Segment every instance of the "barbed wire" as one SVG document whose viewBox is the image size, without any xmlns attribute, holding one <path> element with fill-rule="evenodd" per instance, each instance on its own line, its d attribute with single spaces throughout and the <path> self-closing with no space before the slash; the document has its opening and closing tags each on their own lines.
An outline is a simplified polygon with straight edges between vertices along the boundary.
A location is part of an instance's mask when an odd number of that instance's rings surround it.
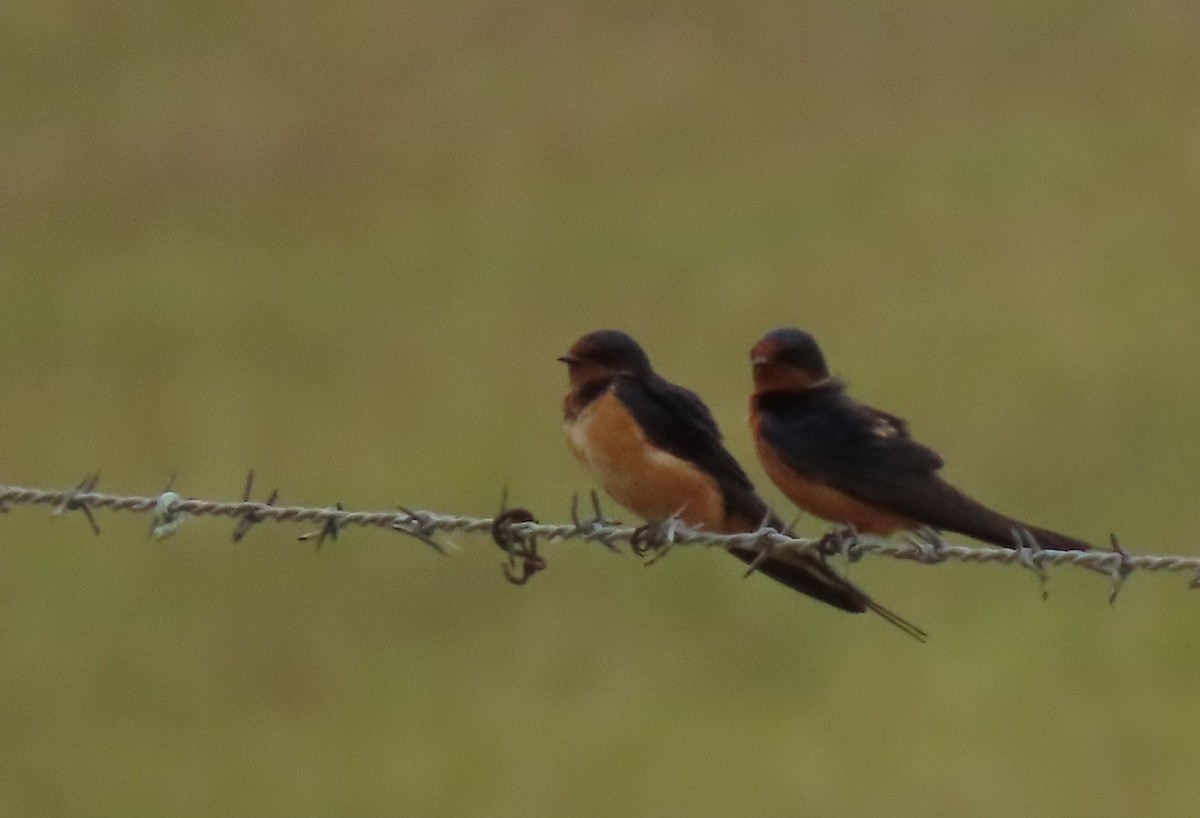
<svg viewBox="0 0 1200 818">
<path fill-rule="evenodd" d="M 360 511 L 345 509 L 340 502 L 328 507 L 276 505 L 278 489 L 264 502 L 251 501 L 255 473 L 249 472 L 241 501 L 219 501 L 183 497 L 168 487 L 155 496 L 109 494 L 95 491 L 100 473 L 89 474 L 72 489 L 58 490 L 0 484 L 0 513 L 18 505 L 51 505 L 56 516 L 80 510 L 96 535 L 101 533 L 93 511 L 152 513 L 150 535 L 159 540 L 174 534 L 185 517 L 226 517 L 237 521 L 231 538 L 238 543 L 255 523 L 270 522 L 318 523 L 319 529 L 299 535 L 301 541 L 314 540 L 318 547 L 349 526 L 382 528 L 404 534 L 445 555 L 447 548 L 433 536 L 440 533 L 487 533 L 508 557 L 503 572 L 512 583 L 522 584 L 547 566 L 537 541 L 598 543 L 615 552 L 621 543 L 653 562 L 678 545 L 752 549 L 762 552 L 789 550 L 841 556 L 853 562 L 868 554 L 927 564 L 955 561 L 964 563 L 1018 565 L 1034 572 L 1045 583 L 1045 566 L 1077 566 L 1105 574 L 1114 585 L 1110 601 L 1114 601 L 1126 578 L 1135 571 L 1192 573 L 1190 588 L 1200 588 L 1200 556 L 1132 554 L 1112 536 L 1110 551 L 1043 550 L 1026 531 L 1016 531 L 1014 547 L 970 546 L 946 543 L 937 532 L 925 528 L 916 536 L 885 540 L 842 531 L 817 539 L 795 538 L 766 527 L 747 533 L 721 534 L 691 529 L 675 519 L 653 528 L 624 526 L 603 516 L 598 497 L 592 492 L 593 517 L 580 518 L 576 500 L 572 500 L 571 523 L 544 524 L 525 508 L 503 508 L 492 518 L 402 508 L 391 511 Z"/>
</svg>

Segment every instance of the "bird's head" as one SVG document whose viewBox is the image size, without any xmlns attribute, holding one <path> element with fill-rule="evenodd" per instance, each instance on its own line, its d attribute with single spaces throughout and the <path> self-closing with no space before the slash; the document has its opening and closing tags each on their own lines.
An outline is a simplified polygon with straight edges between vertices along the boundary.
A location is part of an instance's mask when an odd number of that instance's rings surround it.
<svg viewBox="0 0 1200 818">
<path fill-rule="evenodd" d="M 640 377 L 652 374 L 650 362 L 642 348 L 628 334 L 615 330 L 599 330 L 584 335 L 572 345 L 568 352 L 557 359 L 567 364 L 570 378 L 573 387 L 610 379 L 619 375 Z"/>
<path fill-rule="evenodd" d="M 756 343 L 751 352 L 751 358 L 756 392 L 795 391 L 822 384 L 830 379 L 830 374 L 821 351 L 812 335 L 802 330 L 793 328 L 781 328 L 767 333 Z"/>
</svg>

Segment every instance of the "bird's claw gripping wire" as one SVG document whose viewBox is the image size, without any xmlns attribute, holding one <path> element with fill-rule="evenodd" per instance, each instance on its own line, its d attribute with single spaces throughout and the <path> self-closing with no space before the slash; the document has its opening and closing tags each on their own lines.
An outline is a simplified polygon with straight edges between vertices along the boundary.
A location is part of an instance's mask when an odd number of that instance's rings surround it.
<svg viewBox="0 0 1200 818">
<path fill-rule="evenodd" d="M 683 508 L 664 520 L 645 524 L 636 528 L 630 536 L 629 541 L 631 550 L 639 557 L 650 555 L 644 564 L 650 566 L 666 555 L 676 543 L 676 533 L 683 522 L 679 515 L 683 512 Z"/>
<path fill-rule="evenodd" d="M 768 535 L 772 533 L 778 534 L 779 532 L 772 528 L 768 523 L 772 516 L 769 511 L 761 520 L 758 533 L 759 537 L 758 546 L 759 552 L 748 565 L 742 578 L 748 578 L 758 571 L 759 567 L 775 552 L 777 546 Z"/>
<path fill-rule="evenodd" d="M 863 552 L 855 547 L 861 542 L 857 531 L 852 525 L 841 528 L 835 527 L 822 536 L 816 543 L 814 550 L 824 560 L 830 556 L 839 555 L 848 563 L 856 562 L 862 559 Z"/>
<path fill-rule="evenodd" d="M 946 544 L 939 531 L 929 526 L 920 526 L 914 535 L 907 538 L 909 543 L 915 546 L 918 551 L 917 561 L 930 564 L 940 563 L 947 559 L 945 551 Z"/>
</svg>

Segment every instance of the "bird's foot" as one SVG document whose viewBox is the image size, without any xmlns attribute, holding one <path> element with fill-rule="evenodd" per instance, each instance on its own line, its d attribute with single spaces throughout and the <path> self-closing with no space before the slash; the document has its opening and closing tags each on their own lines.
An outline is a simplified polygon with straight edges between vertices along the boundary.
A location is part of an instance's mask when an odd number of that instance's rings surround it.
<svg viewBox="0 0 1200 818">
<path fill-rule="evenodd" d="M 593 516 L 584 517 L 580 515 L 578 493 L 572 496 L 570 515 L 577 534 L 584 535 L 596 535 L 593 537 L 611 551 L 619 552 L 618 548 L 610 541 L 610 535 L 604 531 L 621 525 L 621 521 L 606 516 L 602 511 L 598 494 L 594 488 L 590 493 Z"/>
<path fill-rule="evenodd" d="M 850 562 L 858 560 L 862 555 L 852 549 L 860 542 L 858 533 L 853 526 L 833 528 L 818 540 L 816 549 L 817 553 L 821 555 L 822 559 L 834 555 L 840 555 Z"/>
<path fill-rule="evenodd" d="M 597 528 L 619 526 L 622 521 L 607 517 L 602 510 L 598 493 L 594 488 L 590 493 L 590 497 L 593 514 L 587 517 L 580 516 L 578 494 L 572 496 L 570 515 L 573 525 L 581 532 L 591 531 Z"/>
<path fill-rule="evenodd" d="M 656 523 L 647 523 L 636 528 L 630 537 L 629 543 L 632 551 L 639 557 L 643 557 L 661 547 L 665 542 L 662 531 L 664 525 L 661 521 Z"/>
<path fill-rule="evenodd" d="M 681 521 L 676 517 L 672 517 L 665 520 L 646 524 L 636 528 L 630 538 L 630 547 L 637 556 L 644 557 L 650 555 L 645 564 L 650 565 L 663 557 L 675 543 L 675 532 Z"/>
</svg>

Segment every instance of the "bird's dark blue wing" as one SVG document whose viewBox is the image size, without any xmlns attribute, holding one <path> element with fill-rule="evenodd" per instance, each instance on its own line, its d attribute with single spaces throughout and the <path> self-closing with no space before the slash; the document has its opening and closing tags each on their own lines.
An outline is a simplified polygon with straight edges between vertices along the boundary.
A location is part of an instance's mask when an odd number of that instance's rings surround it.
<svg viewBox="0 0 1200 818">
<path fill-rule="evenodd" d="M 643 430 L 651 444 L 681 459 L 694 464 L 715 480 L 722 494 L 726 514 L 744 530 L 751 530 L 763 523 L 785 533 L 790 533 L 785 525 L 756 493 L 752 483 L 735 459 L 724 447 L 716 421 L 702 400 L 692 392 L 655 376 L 638 378 L 622 376 L 615 381 L 614 393 Z M 872 610 L 919 640 L 926 639 L 923 631 L 877 603 L 811 553 L 786 551 L 763 558 L 758 549 L 733 547 L 730 552 L 745 563 L 755 565 L 758 571 L 802 593 L 846 611 L 857 612 Z"/>
<path fill-rule="evenodd" d="M 755 406 L 759 435 L 785 465 L 799 475 L 897 515 L 937 529 L 954 531 L 995 544 L 1012 545 L 1015 528 L 1025 529 L 1044 548 L 1071 550 L 1091 548 L 1086 542 L 1019 521 L 988 508 L 943 480 L 938 473 L 944 462 L 935 452 L 911 439 L 903 420 L 849 399 L 836 382 L 827 389 L 758 397 Z"/>
<path fill-rule="evenodd" d="M 616 396 L 636 420 L 653 445 L 679 458 L 694 464 L 715 480 L 723 493 L 727 511 L 758 523 L 770 512 L 767 506 L 756 494 L 752 482 L 735 459 L 725 448 L 716 422 L 708 408 L 696 394 L 656 376 L 646 378 L 618 377 L 615 386 Z"/>
<path fill-rule="evenodd" d="M 944 484 L 936 474 L 944 463 L 938 454 L 910 438 L 903 420 L 850 400 L 836 387 L 801 395 L 792 394 L 758 397 L 759 434 L 791 470 L 845 493 L 903 515 L 924 519 L 928 510 L 925 506 L 940 498 Z"/>
<path fill-rule="evenodd" d="M 655 376 L 650 378 L 617 378 L 615 395 L 634 417 L 653 445 L 675 456 L 693 463 L 720 481 L 728 481 L 750 487 L 752 483 L 740 466 L 724 447 L 719 429 L 709 409 L 695 393 Z"/>
</svg>

